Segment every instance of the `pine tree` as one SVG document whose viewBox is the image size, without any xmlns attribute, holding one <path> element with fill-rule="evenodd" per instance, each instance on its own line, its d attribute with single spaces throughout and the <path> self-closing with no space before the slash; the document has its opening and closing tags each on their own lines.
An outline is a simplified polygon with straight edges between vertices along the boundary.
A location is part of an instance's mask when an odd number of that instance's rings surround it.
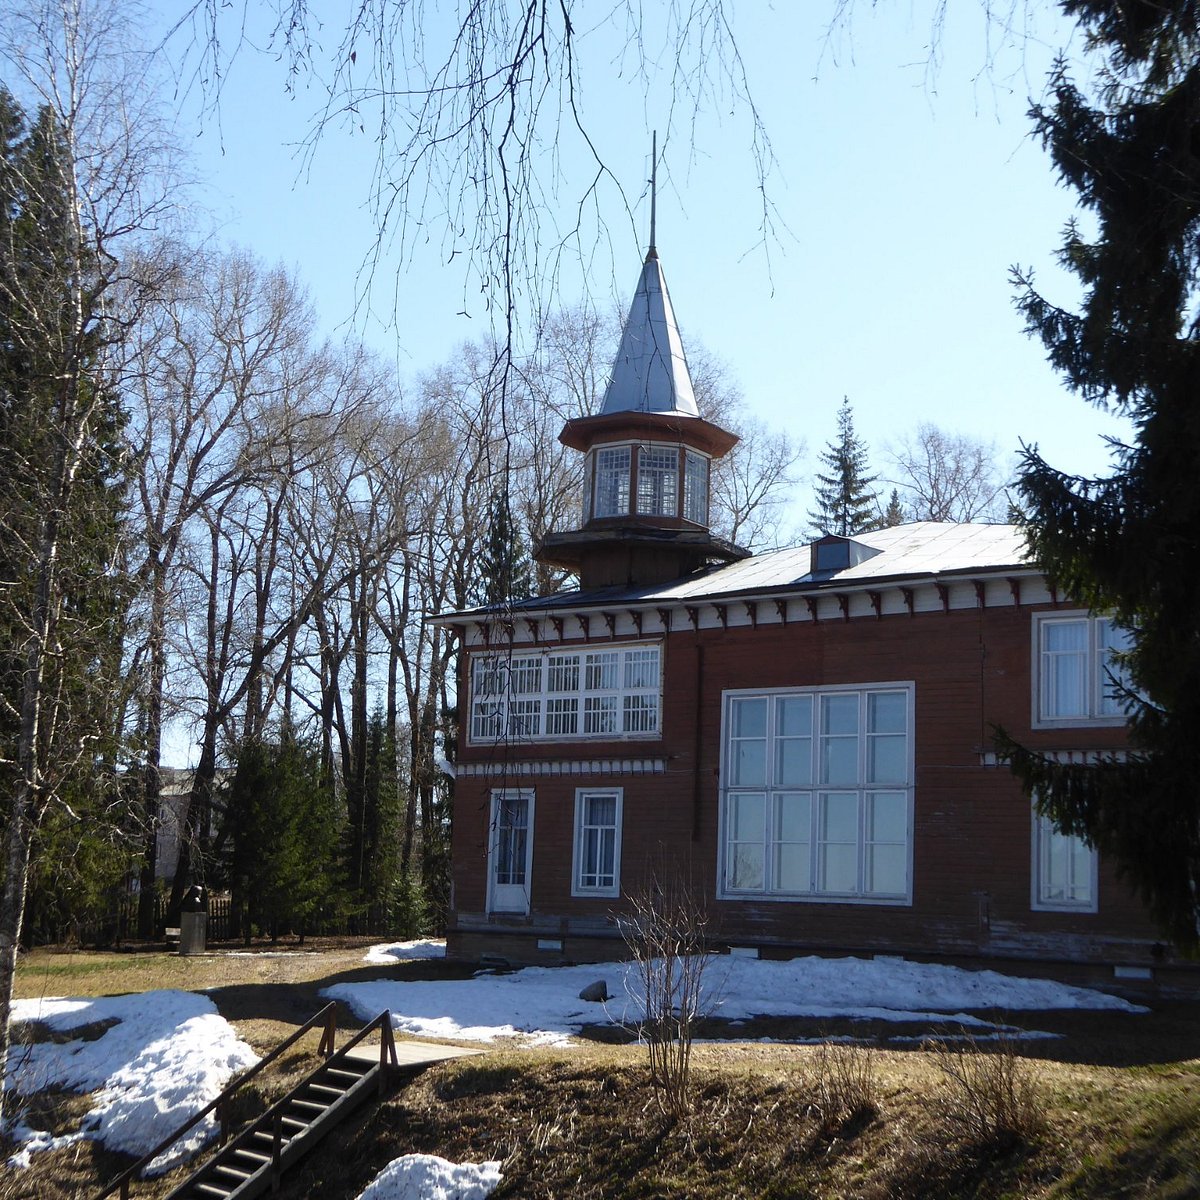
<svg viewBox="0 0 1200 1200">
<path fill-rule="evenodd" d="M 1086 289 L 1079 312 L 1063 311 L 1037 293 L 1029 276 L 1017 273 L 1028 328 L 1044 342 L 1050 360 L 1082 399 L 1129 417 L 1137 433 L 1130 445 L 1114 447 L 1112 474 L 1101 479 L 1070 476 L 1054 470 L 1034 450 L 1026 453 L 1019 484 L 1032 552 L 1059 588 L 1096 610 L 1110 612 L 1134 637 L 1124 666 L 1137 692 L 1128 696 L 1132 750 L 1129 759 L 1084 767 L 1054 764 L 1002 737 L 999 744 L 1039 806 L 1065 831 L 1082 836 L 1117 864 L 1176 942 L 1195 951 L 1200 945 L 1200 575 L 1200 492 L 1194 477 L 1200 454 L 1200 335 L 1196 315 L 1200 242 L 1200 34 L 1193 0 L 1075 0 L 1067 5 L 1106 59 L 1108 71 L 1094 98 L 1073 82 L 1060 64 L 1053 81 L 1054 103 L 1032 113 L 1060 175 L 1095 221 L 1069 226 L 1060 256 Z"/>
<path fill-rule="evenodd" d="M 868 446 L 855 433 L 852 411 L 848 398 L 844 397 L 838 413 L 838 436 L 828 444 L 820 457 L 828 472 L 816 475 L 816 507 L 809 512 L 809 519 L 821 534 L 834 534 L 847 537 L 878 527 L 875 492 L 872 487 L 878 477 L 868 474 L 869 464 Z"/>
</svg>

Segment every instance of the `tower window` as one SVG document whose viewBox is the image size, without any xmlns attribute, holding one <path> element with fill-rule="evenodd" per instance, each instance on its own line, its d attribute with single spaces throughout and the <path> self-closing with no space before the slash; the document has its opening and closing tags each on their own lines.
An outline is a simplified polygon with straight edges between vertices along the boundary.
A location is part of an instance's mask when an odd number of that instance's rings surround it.
<svg viewBox="0 0 1200 1200">
<path fill-rule="evenodd" d="M 639 514 L 678 516 L 678 494 L 679 452 L 675 447 L 643 446 L 639 449 L 638 464 L 638 510 Z"/>
<path fill-rule="evenodd" d="M 595 453 L 595 494 L 594 517 L 625 516 L 630 510 L 631 449 L 626 447 L 598 449 Z"/>
<path fill-rule="evenodd" d="M 708 510 L 709 488 L 708 483 L 709 463 L 706 457 L 690 451 L 686 451 L 684 481 L 684 516 L 686 520 L 704 526 L 708 525 Z"/>
</svg>

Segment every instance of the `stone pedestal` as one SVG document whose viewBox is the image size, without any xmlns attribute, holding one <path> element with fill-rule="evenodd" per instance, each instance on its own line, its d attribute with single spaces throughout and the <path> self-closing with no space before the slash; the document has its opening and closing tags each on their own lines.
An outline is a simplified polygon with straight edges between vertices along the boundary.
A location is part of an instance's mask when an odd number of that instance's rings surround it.
<svg viewBox="0 0 1200 1200">
<path fill-rule="evenodd" d="M 206 949 L 206 934 L 207 914 L 203 912 L 182 912 L 181 916 L 180 945 L 179 952 L 180 956 L 202 954 Z"/>
</svg>

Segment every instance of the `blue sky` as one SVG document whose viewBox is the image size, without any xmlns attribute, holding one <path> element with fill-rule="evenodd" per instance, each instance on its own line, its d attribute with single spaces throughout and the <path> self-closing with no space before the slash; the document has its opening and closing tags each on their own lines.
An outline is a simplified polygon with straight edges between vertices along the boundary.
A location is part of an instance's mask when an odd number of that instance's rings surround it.
<svg viewBox="0 0 1200 1200">
<path fill-rule="evenodd" d="M 924 420 L 995 443 L 1002 454 L 1036 441 L 1053 464 L 1082 473 L 1106 469 L 1102 433 L 1121 434 L 1121 426 L 1067 393 L 1023 329 L 1007 274 L 1012 264 L 1032 265 L 1050 296 L 1070 304 L 1077 291 L 1052 256 L 1074 201 L 1054 180 L 1049 159 L 1030 135 L 1029 100 L 1042 93 L 1053 50 L 1068 45 L 1072 31 L 1051 13 L 988 64 L 989 33 L 976 5 L 958 5 L 938 44 L 941 66 L 928 70 L 929 18 L 923 5 L 861 3 L 851 31 L 828 36 L 829 3 L 744 3 L 737 7 L 736 37 L 779 165 L 769 184 L 781 235 L 767 256 L 759 246 L 759 193 L 749 154 L 747 113 L 726 101 L 699 114 L 692 141 L 686 120 L 666 142 L 659 182 L 658 245 L 686 346 L 699 341 L 726 362 L 752 413 L 807 439 L 809 476 L 845 394 L 880 469 L 884 448 Z M 307 164 L 296 152 L 323 97 L 316 86 L 286 95 L 284 65 L 273 56 L 244 53 L 233 66 L 217 120 L 181 104 L 181 129 L 223 238 L 296 268 L 331 332 L 349 325 L 391 359 L 409 381 L 444 362 L 462 341 L 488 334 L 487 317 L 459 258 L 448 263 L 443 224 L 431 209 L 428 240 L 404 260 L 386 255 L 374 273 L 374 316 L 364 310 L 360 267 L 374 236 L 368 199 L 375 148 L 369 116 L 359 133 L 328 129 Z M 594 303 L 626 305 L 646 246 L 650 129 L 664 129 L 670 102 L 665 75 L 650 79 L 648 95 L 628 74 L 620 30 L 600 24 L 582 40 L 582 104 L 590 135 L 634 210 L 631 222 L 616 187 L 605 182 L 597 195 L 608 237 L 584 270 L 568 263 L 560 283 L 563 301 L 578 301 L 586 284 Z M 567 222 L 588 175 L 576 147 L 562 139 L 556 193 L 542 204 L 547 227 Z M 335 45 L 336 16 L 323 35 Z"/>
</svg>

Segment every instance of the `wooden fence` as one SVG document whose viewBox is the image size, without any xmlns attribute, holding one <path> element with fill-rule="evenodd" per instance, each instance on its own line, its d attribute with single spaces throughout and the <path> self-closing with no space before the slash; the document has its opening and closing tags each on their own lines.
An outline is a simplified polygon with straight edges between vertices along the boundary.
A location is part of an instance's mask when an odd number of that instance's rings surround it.
<svg viewBox="0 0 1200 1200">
<path fill-rule="evenodd" d="M 350 914 L 340 913 L 327 916 L 319 915 L 306 919 L 302 931 L 299 927 L 281 930 L 281 934 L 294 934 L 302 932 L 306 936 L 339 936 L 362 935 L 387 937 L 397 934 L 391 918 L 384 906 L 369 906 L 364 910 Z M 138 896 L 124 896 L 105 918 L 81 924 L 73 936 L 82 945 L 103 946 L 120 944 L 138 940 Z M 214 895 L 208 898 L 207 940 L 212 943 L 240 940 L 240 931 L 234 929 L 230 896 Z M 156 897 L 154 921 L 155 939 L 160 938 L 167 923 L 167 902 L 165 897 Z"/>
</svg>

